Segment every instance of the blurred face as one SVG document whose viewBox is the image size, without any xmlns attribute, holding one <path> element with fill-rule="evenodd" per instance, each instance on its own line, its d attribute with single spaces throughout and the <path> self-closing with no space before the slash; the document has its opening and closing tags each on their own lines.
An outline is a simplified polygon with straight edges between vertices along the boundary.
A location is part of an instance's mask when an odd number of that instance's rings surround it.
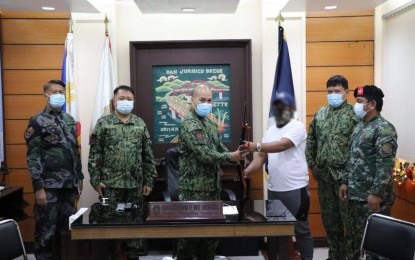
<svg viewBox="0 0 415 260">
<path fill-rule="evenodd" d="M 292 107 L 287 105 L 280 101 L 277 101 L 273 104 L 272 109 L 272 110 L 277 126 L 281 126 L 285 125 L 290 122 L 293 116 L 293 112 L 294 112 Z"/>
<path fill-rule="evenodd" d="M 54 84 L 49 87 L 49 88 L 45 93 L 45 98 L 47 103 L 49 103 L 50 99 L 50 96 L 56 94 L 60 94 L 65 95 L 66 91 L 65 92 L 65 88 L 58 84 Z"/>
</svg>

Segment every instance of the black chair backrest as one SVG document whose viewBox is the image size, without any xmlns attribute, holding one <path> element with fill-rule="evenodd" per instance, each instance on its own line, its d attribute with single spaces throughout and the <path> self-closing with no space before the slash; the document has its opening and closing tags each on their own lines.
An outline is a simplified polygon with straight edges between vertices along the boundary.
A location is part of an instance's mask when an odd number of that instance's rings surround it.
<svg viewBox="0 0 415 260">
<path fill-rule="evenodd" d="M 13 259 L 19 257 L 23 255 L 26 260 L 26 255 L 18 225 L 14 220 L 8 219 L 0 222 L 0 260 L 6 260 Z"/>
<path fill-rule="evenodd" d="M 165 158 L 166 175 L 166 179 L 167 191 L 169 192 L 172 201 L 178 201 L 179 191 L 179 186 L 178 182 L 179 176 L 179 154 L 178 147 L 173 147 L 169 149 L 168 148 Z"/>
<path fill-rule="evenodd" d="M 415 251 L 415 224 L 403 221 L 390 217 L 378 214 L 373 214 L 368 218 L 362 245 L 362 249 L 377 255 L 383 257 L 393 260 L 413 260 Z"/>
</svg>

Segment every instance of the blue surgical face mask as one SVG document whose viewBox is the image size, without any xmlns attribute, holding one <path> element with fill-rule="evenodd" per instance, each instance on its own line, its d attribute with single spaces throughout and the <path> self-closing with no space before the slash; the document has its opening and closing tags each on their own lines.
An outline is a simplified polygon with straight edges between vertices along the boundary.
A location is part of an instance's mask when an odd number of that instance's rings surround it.
<svg viewBox="0 0 415 260">
<path fill-rule="evenodd" d="M 368 112 L 364 110 L 364 106 L 368 103 L 356 103 L 354 106 L 354 111 L 357 117 L 358 116 L 359 118 L 363 118 L 367 113 Z"/>
<path fill-rule="evenodd" d="M 332 94 L 328 94 L 327 97 L 328 103 L 332 106 L 336 108 L 342 105 L 344 101 L 343 96 L 343 94 L 334 93 Z"/>
<path fill-rule="evenodd" d="M 205 117 L 211 112 L 212 108 L 212 104 L 208 103 L 199 103 L 196 108 L 195 110 L 197 114 L 201 117 Z"/>
<path fill-rule="evenodd" d="M 59 109 L 64 105 L 66 101 L 65 96 L 65 95 L 58 93 L 56 94 L 54 94 L 50 95 L 46 94 L 49 98 L 49 104 L 50 104 L 52 108 Z"/>
<path fill-rule="evenodd" d="M 118 100 L 117 103 L 116 110 L 120 113 L 125 115 L 129 114 L 133 110 L 134 104 L 134 102 L 129 100 Z"/>
</svg>

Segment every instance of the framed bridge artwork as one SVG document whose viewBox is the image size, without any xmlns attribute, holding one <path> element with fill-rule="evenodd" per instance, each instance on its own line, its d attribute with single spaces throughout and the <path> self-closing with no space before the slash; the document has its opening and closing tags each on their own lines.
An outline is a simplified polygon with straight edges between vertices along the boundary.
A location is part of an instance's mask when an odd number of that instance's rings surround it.
<svg viewBox="0 0 415 260">
<path fill-rule="evenodd" d="M 178 131 L 181 121 L 186 118 L 190 110 L 192 91 L 197 84 L 205 84 L 209 86 L 213 93 L 212 112 L 207 116 L 218 125 L 218 130 L 224 143 L 231 141 L 231 107 L 230 90 L 231 86 L 230 77 L 230 66 L 227 64 L 220 65 L 198 65 L 176 66 L 154 66 L 152 75 L 154 92 L 154 100 L 153 109 L 154 143 L 177 143 L 178 139 Z"/>
<path fill-rule="evenodd" d="M 200 83 L 204 83 L 211 87 L 213 94 L 213 108 L 209 118 L 216 123 L 223 142 L 231 150 L 238 148 L 244 112 L 244 104 L 247 104 L 248 123 L 252 124 L 252 106 L 251 93 L 252 89 L 251 76 L 251 40 L 210 40 L 208 41 L 176 41 L 144 42 L 130 42 L 130 54 L 131 84 L 136 93 L 136 99 L 135 114 L 139 115 L 146 123 L 152 138 L 155 158 L 163 158 L 170 147 L 178 145 L 178 132 L 181 121 L 186 117 L 190 110 L 192 93 L 194 86 Z"/>
</svg>

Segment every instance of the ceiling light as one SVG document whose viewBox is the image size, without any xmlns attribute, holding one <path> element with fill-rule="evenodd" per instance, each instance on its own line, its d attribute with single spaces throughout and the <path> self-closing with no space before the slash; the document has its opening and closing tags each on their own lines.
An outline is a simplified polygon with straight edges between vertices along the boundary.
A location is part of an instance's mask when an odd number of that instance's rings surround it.
<svg viewBox="0 0 415 260">
<path fill-rule="evenodd" d="M 328 10 L 332 10 L 337 8 L 337 6 L 335 5 L 331 5 L 333 6 L 325 6 L 324 9 Z"/>
<path fill-rule="evenodd" d="M 56 9 L 53 7 L 44 6 L 43 8 L 42 6 L 42 9 L 48 11 L 52 11 Z"/>
<path fill-rule="evenodd" d="M 181 11 L 186 12 L 193 12 L 197 9 L 193 8 L 182 8 Z"/>
</svg>

